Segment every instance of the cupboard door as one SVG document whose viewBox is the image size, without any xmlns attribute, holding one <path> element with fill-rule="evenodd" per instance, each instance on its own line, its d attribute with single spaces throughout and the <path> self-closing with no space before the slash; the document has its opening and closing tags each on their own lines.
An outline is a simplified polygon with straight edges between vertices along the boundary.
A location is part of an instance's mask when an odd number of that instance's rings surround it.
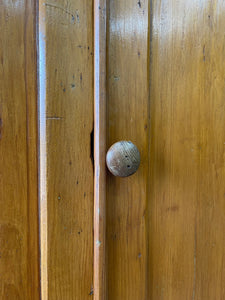
<svg viewBox="0 0 225 300">
<path fill-rule="evenodd" d="M 223 0 L 170 1 L 166 0 L 114 1 L 99 0 L 39 1 L 37 5 L 31 1 L 3 1 L 1 5 L 1 39 L 0 143 L 0 299 L 83 300 L 93 298 L 97 300 L 181 300 L 216 300 L 225 298 L 225 183 L 225 71 L 225 5 Z M 141 157 L 140 167 L 134 175 L 126 178 L 115 177 L 105 168 L 105 149 L 120 140 L 130 140 L 138 147 Z"/>
<path fill-rule="evenodd" d="M 223 299 L 225 295 L 225 267 L 224 263 L 225 251 L 224 219 L 225 197 L 225 165 L 224 161 L 225 125 L 224 87 L 225 53 L 224 41 L 225 19 L 225 8 L 223 1 L 136 1 L 109 1 L 108 12 L 108 40 L 107 77 L 108 81 L 107 118 L 107 147 L 119 140 L 131 140 L 137 145 L 141 153 L 141 165 L 136 174 L 127 178 L 117 178 L 108 173 L 107 178 L 107 215 L 106 219 L 108 299 L 172 299 Z"/>
</svg>

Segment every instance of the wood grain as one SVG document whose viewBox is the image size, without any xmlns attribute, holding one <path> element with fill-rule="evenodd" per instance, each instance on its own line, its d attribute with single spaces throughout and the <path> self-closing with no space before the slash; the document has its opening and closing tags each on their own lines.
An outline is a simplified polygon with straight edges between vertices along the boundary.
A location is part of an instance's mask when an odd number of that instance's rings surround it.
<svg viewBox="0 0 225 300">
<path fill-rule="evenodd" d="M 147 268 L 148 264 L 147 253 L 148 242 L 146 213 L 147 205 L 148 147 L 148 34 L 148 1 L 109 1 L 109 17 L 107 23 L 108 28 L 107 53 L 107 76 L 108 82 L 107 91 L 108 95 L 107 102 L 107 147 L 120 140 L 130 140 L 140 149 L 141 163 L 138 171 L 130 177 L 124 178 L 115 177 L 108 172 L 107 179 L 107 219 L 106 223 L 107 253 L 107 263 L 108 267 L 107 278 L 107 300 L 135 300 L 148 299 L 147 288 L 148 283 L 147 276 Z"/>
<path fill-rule="evenodd" d="M 12 299 L 22 299 L 39 300 L 39 270 L 38 237 L 38 199 L 37 158 L 37 80 L 36 75 L 37 71 L 36 58 L 36 11 L 35 2 L 28 0 L 26 1 L 2 1 L 0 7 L 0 24 L 1 28 L 0 45 L 0 80 L 1 84 L 0 95 L 0 211 L 0 294 L 1 300 Z"/>
<path fill-rule="evenodd" d="M 106 1 L 96 1 L 39 1 L 39 112 L 37 110 L 36 5 L 30 0 L 18 1 L 1 1 L 0 72 L 1 76 L 0 105 L 0 299 L 40 299 L 38 237 L 38 203 L 37 118 L 39 114 L 39 160 L 41 267 L 42 300 L 84 300 L 92 297 L 96 300 L 182 300 L 225 300 L 225 217 L 225 101 L 225 59 L 225 5 L 223 0 L 189 1 L 146 1 Z M 120 140 L 132 140 L 140 150 L 141 158 L 140 168 L 131 178 L 117 178 L 108 173 L 105 179 L 105 148 Z M 95 170 L 93 164 L 93 123 L 95 128 Z"/>
<path fill-rule="evenodd" d="M 225 131 L 224 80 L 225 58 L 224 35 L 225 23 L 224 18 L 225 6 L 223 0 L 215 1 L 151 1 L 125 2 L 127 3 L 110 2 L 108 29 L 108 73 L 107 142 L 108 146 L 121 139 L 133 139 L 144 158 L 138 171 L 133 177 L 124 179 L 107 176 L 107 225 L 108 299 L 186 299 L 199 300 L 224 299 L 225 293 L 224 281 L 225 277 L 224 268 L 225 243 L 224 232 L 224 192 L 225 170 L 224 155 Z M 147 48 L 147 30 L 149 37 L 149 48 Z M 148 88 L 151 96 L 148 101 Z"/>
<path fill-rule="evenodd" d="M 47 236 L 47 256 L 44 261 L 48 263 L 43 265 L 47 279 L 47 286 L 45 290 L 44 299 L 82 300 L 89 299 L 93 292 L 93 166 L 91 148 L 91 135 L 93 128 L 93 22 L 92 12 L 93 6 L 91 1 L 69 1 L 40 1 L 43 6 L 45 18 L 41 20 L 45 29 L 45 45 L 46 61 L 44 67 L 46 82 L 45 116 L 46 120 L 46 178 L 41 179 L 46 180 Z"/>
<path fill-rule="evenodd" d="M 106 9 L 106 0 L 95 0 L 94 3 L 94 289 L 93 291 L 95 300 L 106 300 L 106 246 L 106 167 L 105 163 L 106 149 L 106 20 L 107 16 Z"/>
<path fill-rule="evenodd" d="M 224 299 L 225 295 L 225 237 L 224 233 L 225 223 L 224 213 L 225 203 L 225 160 L 225 91 L 224 87 L 225 53 L 225 42 L 224 38 L 225 24 L 225 4 L 222 0 L 208 1 L 152 1 L 151 38 L 150 92 L 151 110 L 150 161 L 149 159 L 150 177 L 148 194 L 149 204 L 149 284 L 150 288 L 149 299 L 156 300 L 160 299 L 173 300 L 187 299 L 198 300 Z"/>
</svg>

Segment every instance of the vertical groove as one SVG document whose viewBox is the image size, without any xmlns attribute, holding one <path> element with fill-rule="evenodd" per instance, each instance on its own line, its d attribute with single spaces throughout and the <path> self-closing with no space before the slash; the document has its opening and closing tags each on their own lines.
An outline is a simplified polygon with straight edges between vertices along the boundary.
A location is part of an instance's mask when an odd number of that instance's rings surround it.
<svg viewBox="0 0 225 300">
<path fill-rule="evenodd" d="M 147 222 L 147 234 L 146 238 L 147 242 L 147 253 L 146 276 L 146 300 L 150 299 L 150 295 L 153 293 L 150 291 L 151 281 L 150 283 L 151 277 L 151 267 L 150 262 L 151 264 L 150 244 L 149 239 L 150 241 L 150 216 L 151 202 L 151 198 L 150 196 L 152 195 L 151 190 L 151 168 L 150 164 L 151 148 L 151 132 L 152 126 L 151 121 L 152 123 L 151 114 L 151 102 L 152 100 L 150 94 L 151 96 L 151 78 L 152 74 L 151 74 L 152 52 L 152 41 L 153 19 L 153 0 L 149 0 L 148 5 L 148 56 L 147 60 L 148 76 L 148 164 L 147 187 Z"/>
<path fill-rule="evenodd" d="M 41 300 L 48 300 L 48 284 L 47 261 L 47 188 L 46 184 L 47 180 L 47 163 L 46 140 L 46 55 L 45 32 L 45 9 L 43 0 L 39 0 L 39 36 L 38 34 L 39 41 L 39 101 L 38 105 L 39 111 L 38 110 L 39 118 L 39 202 L 40 236 L 40 263 L 41 285 Z"/>
<path fill-rule="evenodd" d="M 105 207 L 106 191 L 106 170 L 105 165 L 106 143 L 106 0 L 94 0 L 94 49 L 95 53 L 94 58 L 94 144 L 95 174 L 94 185 L 95 189 L 94 194 L 94 300 L 102 300 L 106 299 L 105 276 L 105 221 L 106 211 Z"/>
<path fill-rule="evenodd" d="M 39 251 L 38 247 L 39 243 L 38 229 L 39 225 L 38 214 L 38 184 L 37 177 L 38 179 L 37 152 L 37 100 L 36 96 L 37 88 L 37 76 L 35 71 L 31 76 L 30 72 L 29 74 L 31 63 L 34 71 L 37 69 L 37 58 L 36 39 L 37 35 L 36 28 L 36 17 L 37 7 L 36 2 L 26 1 L 25 4 L 24 33 L 24 80 L 25 86 L 26 108 L 26 153 L 27 175 L 27 226 L 29 238 L 27 240 L 27 261 L 29 262 L 27 265 L 27 274 L 29 274 L 30 280 L 29 278 L 30 283 L 28 289 L 28 299 L 40 299 L 40 286 Z M 31 81 L 33 83 L 34 97 L 30 97 Z M 32 51 L 29 50 L 31 38 L 33 44 Z"/>
</svg>

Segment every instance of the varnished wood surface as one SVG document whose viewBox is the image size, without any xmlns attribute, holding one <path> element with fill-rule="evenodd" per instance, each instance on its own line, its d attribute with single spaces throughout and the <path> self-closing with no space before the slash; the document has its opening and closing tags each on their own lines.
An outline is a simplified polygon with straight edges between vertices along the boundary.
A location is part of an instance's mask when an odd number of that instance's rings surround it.
<svg viewBox="0 0 225 300">
<path fill-rule="evenodd" d="M 147 288 L 147 269 L 148 265 L 147 252 L 148 237 L 147 232 L 147 192 L 148 158 L 148 65 L 148 1 L 129 1 L 109 1 L 107 27 L 108 32 L 107 49 L 107 78 L 108 82 L 107 91 L 108 95 L 107 102 L 107 147 L 120 140 L 130 140 L 138 147 L 141 157 L 141 163 L 138 171 L 130 177 L 126 178 L 115 177 L 108 172 L 107 179 L 107 218 L 106 222 L 107 242 L 107 300 L 135 300 L 148 299 Z"/>
<path fill-rule="evenodd" d="M 53 300 L 57 299 L 70 300 L 81 300 L 90 299 L 93 293 L 93 165 L 91 151 L 91 135 L 93 128 L 93 25 L 93 10 L 92 1 L 41 1 L 41 9 L 45 9 L 45 16 L 41 21 L 45 29 L 45 37 L 46 64 L 44 69 L 46 81 L 46 162 L 47 168 L 46 177 L 40 180 L 46 180 L 47 236 L 47 255 L 42 266 L 47 277 L 47 285 L 43 299 Z"/>
<path fill-rule="evenodd" d="M 224 208 L 225 202 L 224 193 L 225 171 L 224 156 L 225 128 L 224 85 L 225 55 L 224 50 L 225 10 L 224 1 L 217 1 L 162 1 L 114 2 L 110 2 L 108 28 L 108 74 L 107 140 L 108 146 L 121 139 L 133 139 L 144 158 L 138 171 L 133 177 L 124 179 L 112 177 L 109 173 L 107 179 L 107 227 L 108 299 L 169 299 L 173 300 L 187 299 L 198 300 L 225 299 L 224 248 Z M 148 100 L 148 89 L 150 96 Z"/>
<path fill-rule="evenodd" d="M 1 29 L 0 42 L 0 81 L 1 85 L 0 92 L 0 208 L 0 300 L 20 300 L 24 299 L 39 300 L 39 265 L 38 242 L 38 191 L 37 168 L 37 106 L 36 53 L 36 8 L 33 1 L 1 1 L 0 8 L 0 25 Z"/>
<path fill-rule="evenodd" d="M 105 163 L 106 149 L 106 91 L 106 42 L 106 23 L 107 13 L 106 0 L 95 0 L 94 3 L 94 136 L 94 197 L 94 265 L 93 263 L 94 271 L 94 289 L 93 287 L 94 300 L 106 300 L 106 265 L 105 261 L 106 257 L 106 167 Z"/>
<path fill-rule="evenodd" d="M 152 1 L 150 87 L 151 116 L 150 153 L 149 165 L 150 171 L 150 177 L 148 193 L 149 237 L 149 300 L 178 300 L 182 299 L 203 300 L 221 300 L 225 298 L 225 196 L 225 95 L 225 42 L 224 38 L 225 26 L 225 4 L 223 0 L 208 1 Z"/>
<path fill-rule="evenodd" d="M 100 58 L 98 79 L 93 59 L 94 49 L 94 1 L 67 1 L 39 2 L 39 97 L 39 141 L 37 145 L 37 109 L 36 8 L 32 1 L 5 1 L 1 2 L 0 72 L 1 76 L 0 109 L 0 299 L 40 299 L 38 239 L 38 176 L 37 151 L 39 146 L 40 155 L 39 176 L 40 210 L 41 272 L 42 300 L 85 300 L 94 296 L 96 300 L 184 300 L 225 300 L 225 216 L 225 161 L 225 91 L 224 87 L 225 71 L 225 5 L 223 0 L 189 1 L 146 1 L 108 1 L 107 10 L 103 0 L 97 8 L 102 19 L 98 43 L 102 46 L 98 49 Z M 141 164 L 136 174 L 128 178 L 116 178 L 108 172 L 105 183 L 105 136 L 107 147 L 120 140 L 132 140 L 140 150 Z M 93 166 L 93 123 L 95 127 L 95 158 L 102 175 Z M 100 88 L 99 99 L 93 86 Z M 107 35 L 105 36 L 105 19 L 107 15 Z M 107 98 L 107 114 L 105 118 L 105 108 Z"/>
</svg>

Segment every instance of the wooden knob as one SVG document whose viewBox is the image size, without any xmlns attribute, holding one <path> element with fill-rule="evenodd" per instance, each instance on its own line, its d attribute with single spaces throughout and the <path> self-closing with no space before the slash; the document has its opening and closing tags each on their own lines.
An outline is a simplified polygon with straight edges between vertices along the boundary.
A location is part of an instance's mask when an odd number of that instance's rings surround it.
<svg viewBox="0 0 225 300">
<path fill-rule="evenodd" d="M 108 151 L 106 156 L 106 160 L 107 166 L 110 172 L 115 176 L 123 177 L 127 177 L 135 173 L 137 170 L 140 164 L 140 154 L 138 148 L 130 141 L 119 141 L 111 146 Z"/>
</svg>

